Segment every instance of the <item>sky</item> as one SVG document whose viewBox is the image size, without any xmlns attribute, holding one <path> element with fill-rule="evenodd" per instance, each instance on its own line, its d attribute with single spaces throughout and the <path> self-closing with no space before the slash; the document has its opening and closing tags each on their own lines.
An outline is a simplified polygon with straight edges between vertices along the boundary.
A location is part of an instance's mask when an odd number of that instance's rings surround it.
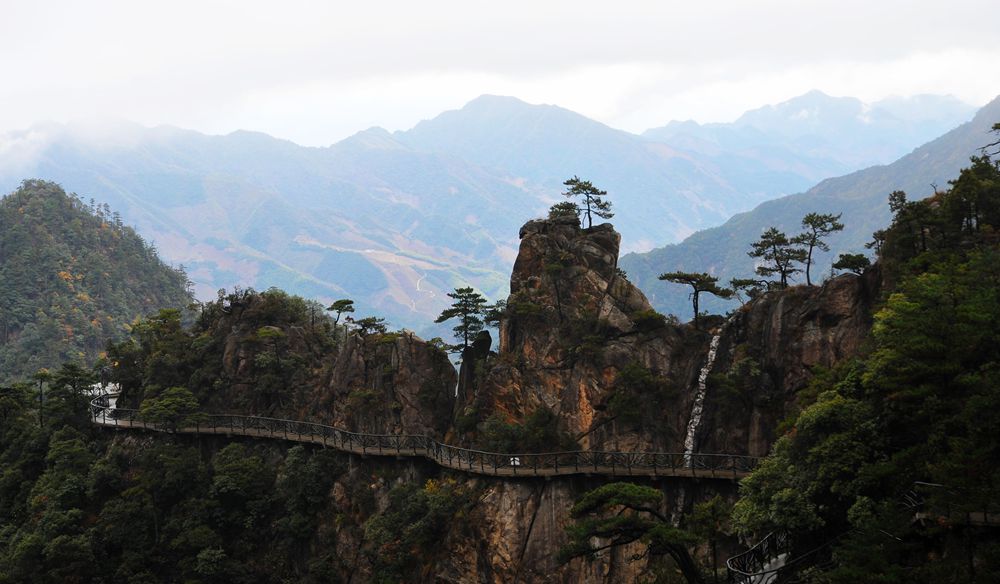
<svg viewBox="0 0 1000 584">
<path fill-rule="evenodd" d="M 950 94 L 978 107 L 1000 93 L 1000 3 L 995 0 L 835 0 L 717 0 L 713 2 L 548 0 L 485 2 L 478 0 L 335 1 L 173 0 L 169 2 L 0 0 L 0 133 L 25 129 L 36 123 L 125 119 L 151 126 L 166 124 L 217 134 L 243 129 L 260 131 L 306 145 L 327 145 L 372 126 L 403 130 L 483 94 L 511 95 L 529 102 L 559 105 L 618 128 L 638 132 L 673 120 L 731 121 L 744 111 L 818 89 L 829 94 L 873 101 L 892 95 Z"/>
</svg>

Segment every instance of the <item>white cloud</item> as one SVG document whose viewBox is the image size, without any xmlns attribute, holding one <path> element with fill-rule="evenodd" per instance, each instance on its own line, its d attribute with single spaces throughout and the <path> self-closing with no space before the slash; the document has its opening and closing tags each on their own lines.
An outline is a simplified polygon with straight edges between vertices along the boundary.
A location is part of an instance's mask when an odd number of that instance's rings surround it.
<svg viewBox="0 0 1000 584">
<path fill-rule="evenodd" d="M 1000 4 L 992 0 L 953 0 L 949 3 L 894 0 L 868 1 L 716 0 L 711 5 L 655 1 L 596 2 L 563 0 L 495 3 L 443 0 L 344 3 L 178 0 L 169 3 L 44 1 L 6 5 L 0 25 L 0 131 L 23 128 L 39 120 L 118 115 L 147 124 L 170 123 L 218 133 L 238 128 L 258 129 L 310 144 L 326 144 L 373 124 L 402 128 L 486 92 L 513 95 L 532 102 L 555 103 L 619 127 L 637 131 L 676 118 L 728 120 L 749 108 L 786 99 L 814 88 L 869 100 L 892 94 L 949 93 L 979 105 L 1000 92 L 995 22 L 1000 21 Z"/>
</svg>

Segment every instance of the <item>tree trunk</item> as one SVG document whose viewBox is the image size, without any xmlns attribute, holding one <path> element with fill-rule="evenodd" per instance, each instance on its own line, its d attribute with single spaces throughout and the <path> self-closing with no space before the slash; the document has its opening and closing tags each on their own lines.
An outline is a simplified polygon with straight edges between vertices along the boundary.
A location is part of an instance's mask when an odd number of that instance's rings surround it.
<svg viewBox="0 0 1000 584">
<path fill-rule="evenodd" d="M 696 289 L 693 293 L 694 324 L 696 329 L 700 330 L 699 323 L 699 293 Z"/>
<path fill-rule="evenodd" d="M 675 561 L 689 584 L 704 584 L 704 580 L 688 550 L 681 545 L 674 544 L 669 546 L 668 551 Z"/>
<path fill-rule="evenodd" d="M 812 287 L 810 275 L 811 263 L 811 257 L 813 252 L 814 246 L 810 244 L 809 250 L 807 255 L 806 266 L 806 271 L 807 285 Z"/>
</svg>

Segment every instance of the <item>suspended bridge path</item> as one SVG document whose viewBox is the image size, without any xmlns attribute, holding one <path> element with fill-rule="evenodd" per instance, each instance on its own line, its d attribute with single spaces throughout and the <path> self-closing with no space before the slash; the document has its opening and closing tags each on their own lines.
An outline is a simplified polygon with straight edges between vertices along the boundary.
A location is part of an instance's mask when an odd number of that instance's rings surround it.
<svg viewBox="0 0 1000 584">
<path fill-rule="evenodd" d="M 686 477 L 704 479 L 738 480 L 748 475 L 758 464 L 760 458 L 734 454 L 578 451 L 543 453 L 491 453 L 444 444 L 424 435 L 372 434 L 353 432 L 318 423 L 254 416 L 226 414 L 199 414 L 188 417 L 189 422 L 175 428 L 142 420 L 138 409 L 116 408 L 117 393 L 106 393 L 91 400 L 91 415 L 94 423 L 105 428 L 135 429 L 182 434 L 243 436 L 290 441 L 318 445 L 361 456 L 384 456 L 425 458 L 445 468 L 482 475 L 515 477 L 580 475 L 664 477 Z"/>
</svg>

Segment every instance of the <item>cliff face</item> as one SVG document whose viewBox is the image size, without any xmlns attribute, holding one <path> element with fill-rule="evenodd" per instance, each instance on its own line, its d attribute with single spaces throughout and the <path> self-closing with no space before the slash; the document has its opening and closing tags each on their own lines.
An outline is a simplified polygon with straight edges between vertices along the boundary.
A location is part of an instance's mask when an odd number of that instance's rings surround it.
<svg viewBox="0 0 1000 584">
<path fill-rule="evenodd" d="M 543 405 L 556 413 L 564 430 L 579 441 L 580 447 L 593 449 L 682 451 L 689 435 L 690 417 L 713 336 L 718 336 L 716 355 L 705 381 L 703 424 L 695 428 L 695 451 L 764 454 L 773 439 L 773 429 L 784 416 L 817 367 L 830 367 L 857 352 L 871 325 L 871 307 L 879 292 L 879 272 L 873 269 L 864 277 L 842 275 L 818 287 L 799 287 L 765 295 L 740 309 L 729 320 L 708 319 L 703 331 L 658 318 L 643 294 L 617 268 L 619 236 L 607 223 L 584 231 L 571 222 L 531 221 L 522 228 L 520 252 L 514 266 L 506 317 L 501 321 L 499 355 L 489 359 L 480 351 L 465 368 L 477 368 L 478 376 L 463 375 L 457 408 L 484 416 L 494 412 L 518 422 Z"/>
<path fill-rule="evenodd" d="M 685 343 L 701 342 L 703 335 L 657 321 L 645 296 L 616 269 L 620 236 L 607 224 L 583 231 L 574 223 L 554 221 L 531 221 L 522 228 L 520 251 L 513 270 L 507 312 L 501 323 L 499 353 L 496 359 L 476 365 L 485 371 L 480 384 L 460 386 L 460 408 L 473 408 L 482 415 L 495 412 L 517 422 L 541 406 L 556 412 L 564 430 L 576 439 L 582 448 L 607 449 L 664 449 L 676 446 L 678 425 L 686 405 L 682 399 L 671 404 L 665 423 L 670 430 L 644 429 L 637 424 L 615 424 L 615 415 L 607 410 L 621 371 L 630 365 L 643 367 L 673 386 L 686 385 L 696 374 L 695 367 L 683 360 Z"/>
<path fill-rule="evenodd" d="M 708 318 L 703 332 L 674 322 L 656 320 L 644 295 L 616 269 L 619 235 L 607 224 L 586 231 L 562 222 L 532 221 L 521 230 L 521 248 L 511 279 L 511 295 L 501 328 L 499 352 L 490 358 L 482 351 L 467 355 L 456 407 L 459 411 L 500 414 L 513 421 L 523 421 L 535 408 L 548 407 L 556 414 L 562 429 L 577 438 L 582 449 L 627 450 L 693 451 L 764 455 L 776 437 L 776 428 L 795 406 L 798 394 L 820 368 L 830 368 L 858 353 L 871 326 L 872 307 L 881 289 L 877 267 L 862 277 L 844 274 L 816 287 L 797 287 L 764 295 L 740 309 L 728 319 Z M 566 540 L 564 532 L 573 502 L 591 486 L 582 480 L 539 483 L 491 482 L 473 512 L 477 531 L 472 542 L 457 537 L 446 542 L 453 553 L 437 572 L 441 580 L 453 582 L 613 582 L 651 576 L 647 562 L 630 560 L 639 549 L 612 550 L 594 562 L 574 561 L 560 567 L 553 557 Z M 665 493 L 665 513 L 674 513 L 718 492 L 734 497 L 735 485 L 707 485 L 674 480 L 653 483 Z M 691 421 L 701 374 L 704 378 L 703 411 L 698 419 Z M 615 405 L 627 396 L 638 401 L 639 415 Z M 636 370 L 649 372 L 636 389 Z M 705 372 L 711 346 L 715 345 L 714 358 Z M 476 547 L 475 541 L 488 542 L 485 551 Z"/>
<path fill-rule="evenodd" d="M 833 278 L 818 287 L 801 286 L 767 294 L 742 308 L 715 331 L 720 336 L 718 353 L 708 388 L 703 424 L 698 437 L 699 450 L 709 452 L 738 452 L 758 456 L 765 455 L 776 438 L 775 429 L 797 403 L 799 392 L 807 387 L 811 378 L 817 373 L 858 355 L 871 328 L 873 309 L 881 291 L 881 271 L 877 265 L 861 276 L 846 274 Z"/>
<path fill-rule="evenodd" d="M 540 407 L 550 409 L 558 429 L 585 449 L 765 454 L 775 438 L 777 424 L 786 417 L 818 368 L 831 367 L 859 352 L 870 327 L 872 306 L 879 294 L 880 276 L 876 268 L 862 277 L 840 276 L 818 287 L 797 287 L 759 297 L 728 318 L 704 318 L 704 331 L 655 314 L 643 294 L 616 268 L 620 237 L 609 224 L 583 230 L 573 223 L 534 220 L 522 228 L 520 250 L 511 278 L 511 295 L 501 322 L 498 351 L 491 353 L 489 336 L 483 333 L 466 353 L 459 377 L 442 351 L 408 333 L 346 335 L 319 327 L 287 297 L 268 292 L 218 306 L 219 313 L 191 335 L 202 349 L 189 377 L 206 387 L 230 388 L 201 395 L 210 408 L 314 420 L 368 433 L 418 433 L 473 445 L 487 433 L 486 419 L 497 416 L 511 424 L 525 424 Z M 557 562 L 573 503 L 584 493 L 613 479 L 602 477 L 570 477 L 550 480 L 484 478 L 446 471 L 427 461 L 364 459 L 343 455 L 346 469 L 334 481 L 327 535 L 312 542 L 345 560 L 337 569 L 344 580 L 372 581 L 383 550 L 370 540 L 368 523 L 394 507 L 393 489 L 423 485 L 428 498 L 448 480 L 469 497 L 459 511 L 429 511 L 427 515 L 445 523 L 429 548 L 420 551 L 420 571 L 409 580 L 428 582 L 616 582 L 655 578 L 647 559 L 636 560 L 640 545 L 606 550 L 594 561 Z M 693 504 L 717 494 L 735 497 L 735 482 L 637 479 L 664 492 L 662 513 L 680 518 Z M 298 314 L 296 318 L 274 319 L 273 314 Z"/>
</svg>

